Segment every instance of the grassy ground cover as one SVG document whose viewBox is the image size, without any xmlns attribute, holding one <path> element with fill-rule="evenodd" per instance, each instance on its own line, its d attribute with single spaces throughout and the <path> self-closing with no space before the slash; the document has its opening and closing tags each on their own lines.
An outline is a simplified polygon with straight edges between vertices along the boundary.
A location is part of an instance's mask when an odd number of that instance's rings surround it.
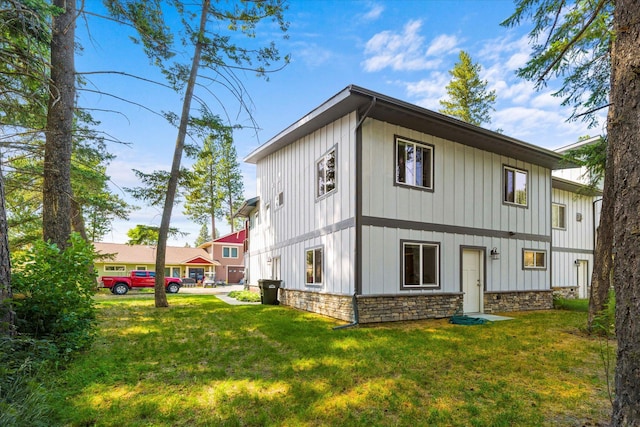
<svg viewBox="0 0 640 427">
<path fill-rule="evenodd" d="M 75 426 L 402 426 L 470 426 L 597 425 L 606 421 L 610 410 L 602 353 L 614 351 L 600 339 L 589 338 L 580 333 L 587 313 L 562 310 L 508 314 L 516 319 L 477 326 L 452 325 L 443 320 L 400 323 L 332 330 L 338 323 L 330 319 L 280 306 L 230 306 L 211 295 L 170 295 L 170 309 L 154 309 L 153 295 L 99 296 L 99 337 L 91 350 L 72 363 L 67 370 L 51 380 L 50 392 L 60 424 Z"/>
</svg>

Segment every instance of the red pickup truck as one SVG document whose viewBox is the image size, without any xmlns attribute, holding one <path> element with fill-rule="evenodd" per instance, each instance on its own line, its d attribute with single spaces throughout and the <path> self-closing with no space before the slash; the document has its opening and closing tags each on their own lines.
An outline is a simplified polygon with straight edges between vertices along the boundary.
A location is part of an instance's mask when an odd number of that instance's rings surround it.
<svg viewBox="0 0 640 427">
<path fill-rule="evenodd" d="M 153 288 L 155 285 L 155 272 L 143 270 L 132 270 L 129 276 L 101 276 L 99 287 L 109 288 L 113 294 L 120 295 L 124 295 L 132 288 Z M 170 277 L 165 277 L 165 287 L 167 293 L 177 293 L 182 285 L 180 278 Z"/>
</svg>

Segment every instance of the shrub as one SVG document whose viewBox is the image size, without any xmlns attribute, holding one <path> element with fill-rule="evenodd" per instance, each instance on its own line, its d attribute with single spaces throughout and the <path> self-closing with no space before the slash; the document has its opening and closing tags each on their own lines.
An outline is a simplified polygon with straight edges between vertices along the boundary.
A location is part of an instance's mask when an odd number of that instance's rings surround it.
<svg viewBox="0 0 640 427">
<path fill-rule="evenodd" d="M 55 344 L 63 358 L 75 351 L 86 347 L 92 341 L 95 322 L 95 309 L 92 297 L 96 287 L 96 276 L 93 270 L 94 248 L 77 234 L 73 234 L 70 239 L 68 248 L 61 252 L 55 245 L 40 241 L 27 251 L 16 255 L 12 262 L 13 266 L 12 273 L 13 302 L 16 314 L 16 325 L 18 333 L 25 334 L 36 339 L 48 339 Z"/>
</svg>

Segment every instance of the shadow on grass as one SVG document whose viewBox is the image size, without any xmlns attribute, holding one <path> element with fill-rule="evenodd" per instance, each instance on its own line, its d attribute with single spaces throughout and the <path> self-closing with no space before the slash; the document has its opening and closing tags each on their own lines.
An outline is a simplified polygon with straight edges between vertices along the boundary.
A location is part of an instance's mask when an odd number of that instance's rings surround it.
<svg viewBox="0 0 640 427">
<path fill-rule="evenodd" d="M 562 331 L 579 326 L 585 319 L 582 313 L 545 312 L 508 314 L 515 320 L 478 326 L 456 326 L 440 320 L 386 324 L 333 331 L 335 320 L 281 306 L 230 306 L 209 295 L 171 295 L 168 309 L 154 309 L 153 298 L 137 295 L 100 300 L 100 334 L 95 346 L 58 378 L 52 390 L 62 425 L 239 425 L 541 425 L 561 419 L 585 423 L 607 419 L 608 403 L 598 376 L 597 348 L 588 340 Z"/>
</svg>

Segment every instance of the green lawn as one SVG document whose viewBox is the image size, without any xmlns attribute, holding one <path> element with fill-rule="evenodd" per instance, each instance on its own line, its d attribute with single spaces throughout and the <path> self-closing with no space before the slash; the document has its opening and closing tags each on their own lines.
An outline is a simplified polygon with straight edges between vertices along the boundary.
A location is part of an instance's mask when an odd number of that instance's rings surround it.
<svg viewBox="0 0 640 427">
<path fill-rule="evenodd" d="M 79 358 L 48 385 L 61 424 L 75 426 L 471 426 L 594 425 L 607 421 L 610 408 L 601 352 L 614 352 L 603 340 L 585 337 L 580 331 L 587 313 L 571 311 L 511 313 L 513 320 L 475 326 L 450 325 L 446 320 L 408 322 L 334 330 L 339 321 L 281 306 L 230 306 L 211 295 L 169 295 L 170 309 L 154 309 L 152 295 L 99 296 L 100 335 L 91 350 Z"/>
</svg>

